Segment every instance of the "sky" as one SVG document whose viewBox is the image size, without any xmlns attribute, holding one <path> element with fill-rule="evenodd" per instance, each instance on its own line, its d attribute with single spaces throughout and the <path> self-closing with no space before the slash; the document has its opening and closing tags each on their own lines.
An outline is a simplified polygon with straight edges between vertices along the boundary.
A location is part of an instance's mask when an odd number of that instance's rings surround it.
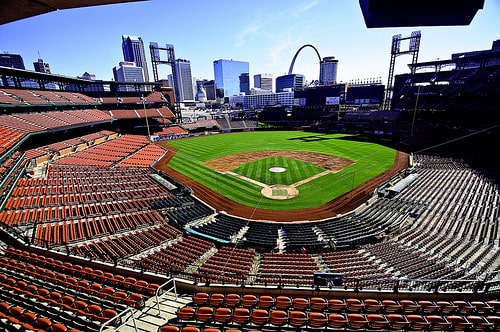
<svg viewBox="0 0 500 332">
<path fill-rule="evenodd" d="M 167 0 L 151 0 L 146 1 L 61 10 L 0 25 L 0 53 L 22 54 L 26 69 L 33 70 L 32 63 L 40 57 L 50 64 L 52 73 L 73 77 L 81 76 L 85 71 L 95 75 L 97 79 L 112 80 L 112 69 L 122 60 L 121 35 L 139 36 L 144 40 L 150 76 L 153 77 L 150 59 L 149 44 L 152 40 L 160 45 L 174 44 L 176 58 L 187 58 L 191 63 L 193 78 L 214 80 L 213 61 L 221 59 L 230 59 L 249 62 L 250 76 L 253 83 L 253 75 L 264 73 L 272 74 L 274 78 L 287 74 L 294 55 L 305 43 L 314 45 L 321 57 L 332 56 L 339 60 L 337 78 L 339 82 L 380 78 L 386 85 L 389 70 L 391 42 L 394 35 L 410 36 L 412 31 L 421 30 L 419 62 L 450 58 L 452 53 L 490 49 L 493 41 L 500 38 L 500 0 L 485 0 L 484 8 L 477 13 L 470 25 L 444 27 L 366 28 L 358 0 L 290 0 L 284 1 L 262 0 L 216 0 L 210 1 L 188 0 L 179 1 Z M 312 48 L 306 47 L 299 53 L 292 73 L 305 75 L 307 81 L 317 80 L 319 76 L 318 56 Z M 411 62 L 411 55 L 403 55 L 396 58 L 395 75 L 408 72 L 407 64 Z M 159 66 L 160 79 L 171 73 L 170 65 Z"/>
</svg>

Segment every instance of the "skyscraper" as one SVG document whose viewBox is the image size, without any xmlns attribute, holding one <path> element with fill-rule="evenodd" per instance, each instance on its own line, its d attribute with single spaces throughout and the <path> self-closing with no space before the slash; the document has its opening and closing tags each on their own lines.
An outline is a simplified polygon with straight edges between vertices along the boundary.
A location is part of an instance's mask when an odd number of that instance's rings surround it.
<svg viewBox="0 0 500 332">
<path fill-rule="evenodd" d="M 173 83 L 178 85 L 178 90 L 180 94 L 179 101 L 194 100 L 193 83 L 190 61 L 186 59 L 176 59 L 175 64 L 177 72 L 177 82 Z"/>
<path fill-rule="evenodd" d="M 117 82 L 129 82 L 140 83 L 144 81 L 143 71 L 141 67 L 137 67 L 134 62 L 124 62 L 119 62 L 119 66 L 114 67 L 113 70 L 114 80 Z M 129 91 L 135 91 L 136 87 L 133 85 L 125 85 L 122 90 Z"/>
<path fill-rule="evenodd" d="M 207 98 L 207 100 L 216 100 L 216 85 L 215 80 L 212 80 L 208 81 L 208 80 L 203 82 L 203 87 L 206 92 Z"/>
<path fill-rule="evenodd" d="M 149 76 L 144 45 L 142 38 L 128 35 L 122 35 L 122 46 L 124 61 L 129 62 L 135 62 L 136 66 L 142 68 L 144 75 L 144 81 L 149 83 Z"/>
<path fill-rule="evenodd" d="M 240 90 L 239 78 L 242 73 L 249 73 L 249 63 L 241 61 L 229 60 L 220 59 L 213 62 L 214 68 L 214 76 L 217 87 L 217 89 L 223 89 L 225 97 L 231 96 L 239 94 Z"/>
<path fill-rule="evenodd" d="M 250 94 L 250 78 L 249 73 L 243 73 L 239 76 L 240 88 L 240 93 Z"/>
<path fill-rule="evenodd" d="M 259 89 L 272 91 L 272 75 L 270 74 L 256 74 L 258 75 L 254 75 L 254 87 Z"/>
<path fill-rule="evenodd" d="M 338 61 L 332 56 L 328 57 L 324 57 L 320 63 L 320 82 L 324 85 L 329 85 L 336 84 L 337 79 L 337 75 Z"/>
</svg>

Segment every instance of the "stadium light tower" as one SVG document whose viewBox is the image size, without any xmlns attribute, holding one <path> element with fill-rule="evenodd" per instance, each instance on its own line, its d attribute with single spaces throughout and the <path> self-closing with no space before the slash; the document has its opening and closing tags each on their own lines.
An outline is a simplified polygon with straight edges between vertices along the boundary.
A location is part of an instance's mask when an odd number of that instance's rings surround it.
<svg viewBox="0 0 500 332">
<path fill-rule="evenodd" d="M 391 57 L 387 84 L 383 107 L 384 110 L 389 110 L 391 103 L 393 88 L 394 69 L 395 65 L 396 57 L 401 55 L 410 54 L 412 55 L 412 59 L 411 74 L 414 74 L 416 66 L 414 66 L 417 62 L 419 50 L 421 35 L 421 31 L 413 31 L 409 37 L 402 37 L 401 34 L 394 35 L 392 39 L 391 53 Z M 408 49 L 401 50 L 401 41 L 405 41 L 409 39 L 409 44 Z"/>
<path fill-rule="evenodd" d="M 158 65 L 166 64 L 171 66 L 173 82 L 172 83 L 174 90 L 174 108 L 175 108 L 174 112 L 178 122 L 182 122 L 182 116 L 180 108 L 180 91 L 177 82 L 178 82 L 177 78 L 178 74 L 175 64 L 175 57 L 174 46 L 171 44 L 166 44 L 166 47 L 159 47 L 157 42 L 150 42 L 150 50 L 153 72 L 154 81 L 157 82 L 159 81 L 158 69 Z M 167 51 L 167 60 L 162 60 L 160 55 L 160 51 Z"/>
</svg>

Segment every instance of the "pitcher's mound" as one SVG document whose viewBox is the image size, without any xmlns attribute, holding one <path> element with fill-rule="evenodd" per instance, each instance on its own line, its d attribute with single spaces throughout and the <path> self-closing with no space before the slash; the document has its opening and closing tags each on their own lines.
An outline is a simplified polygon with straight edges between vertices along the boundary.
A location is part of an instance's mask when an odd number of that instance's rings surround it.
<svg viewBox="0 0 500 332">
<path fill-rule="evenodd" d="M 279 200 L 283 200 L 290 199 L 296 197 L 299 193 L 298 189 L 292 186 L 284 185 L 280 184 L 276 184 L 276 185 L 267 186 L 262 189 L 261 192 L 264 197 L 271 199 Z"/>
</svg>

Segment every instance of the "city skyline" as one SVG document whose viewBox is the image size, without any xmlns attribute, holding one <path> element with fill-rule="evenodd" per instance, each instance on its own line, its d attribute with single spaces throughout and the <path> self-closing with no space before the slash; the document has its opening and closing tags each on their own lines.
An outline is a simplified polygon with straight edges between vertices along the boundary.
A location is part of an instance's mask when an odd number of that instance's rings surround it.
<svg viewBox="0 0 500 332">
<path fill-rule="evenodd" d="M 419 61 L 432 61 L 437 58 L 448 59 L 452 53 L 476 50 L 490 49 L 493 41 L 500 38 L 497 19 L 500 14 L 500 3 L 493 0 L 486 0 L 483 9 L 479 11 L 469 26 L 366 29 L 358 1 L 342 2 L 332 2 L 323 0 L 307 1 L 291 0 L 287 4 L 259 1 L 235 5 L 232 1 L 219 1 L 212 3 L 189 1 L 173 3 L 154 0 L 143 2 L 118 4 L 58 11 L 5 24 L 0 26 L 0 51 L 22 55 L 25 63 L 33 63 L 40 56 L 50 65 L 52 73 L 76 77 L 88 72 L 103 80 L 110 80 L 113 76 L 112 69 L 122 60 L 121 35 L 140 36 L 146 45 L 153 41 L 163 44 L 173 44 L 178 58 L 188 59 L 191 63 L 193 79 L 214 79 L 212 62 L 218 59 L 235 59 L 250 63 L 250 77 L 256 74 L 269 73 L 275 78 L 286 74 L 294 55 L 302 45 L 311 44 L 317 48 L 322 58 L 332 56 L 339 60 L 337 81 L 342 82 L 357 79 L 380 77 L 385 85 L 388 74 L 391 38 L 394 34 L 410 35 L 412 31 L 418 30 L 422 32 Z M 304 74 L 308 82 L 319 78 L 319 65 L 317 57 L 311 49 L 304 49 L 298 57 L 294 67 L 294 74 Z M 412 59 L 404 56 L 397 60 L 396 74 L 409 71 L 407 65 Z M 166 78 L 171 69 L 161 68 L 160 78 Z M 146 60 L 151 67 L 150 53 L 146 50 Z"/>
</svg>

